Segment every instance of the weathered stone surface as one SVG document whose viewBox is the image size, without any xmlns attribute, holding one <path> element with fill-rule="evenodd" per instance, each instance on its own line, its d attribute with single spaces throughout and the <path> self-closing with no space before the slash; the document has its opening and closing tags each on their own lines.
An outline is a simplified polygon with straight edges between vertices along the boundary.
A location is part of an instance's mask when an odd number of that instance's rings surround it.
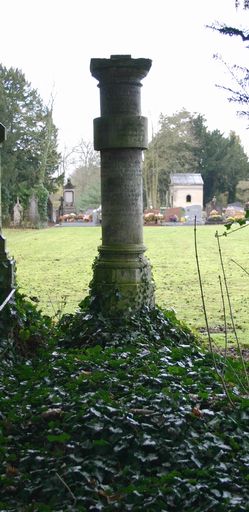
<svg viewBox="0 0 249 512">
<path fill-rule="evenodd" d="M 140 150 L 112 150 L 102 152 L 101 161 L 101 178 L 102 200 L 102 240 L 104 245 L 111 244 L 143 244 L 143 216 L 141 154 Z"/>
<path fill-rule="evenodd" d="M 140 97 L 141 81 L 149 71 L 151 64 L 150 59 L 132 59 L 130 55 L 121 56 L 117 55 L 107 59 L 91 59 L 91 71 L 94 77 L 99 80 L 101 111 L 101 117 L 94 120 L 94 148 L 101 151 L 102 245 L 99 249 L 99 255 L 95 261 L 93 280 L 91 284 L 91 292 L 102 311 L 111 314 L 138 310 L 145 306 L 152 306 L 154 302 L 154 287 L 149 263 L 144 255 L 143 234 L 142 170 L 142 149 L 146 148 L 148 143 L 147 130 L 147 119 L 141 116 L 141 101 Z"/>
<path fill-rule="evenodd" d="M 94 146 L 95 150 L 115 148 L 134 148 L 147 149 L 148 145 L 148 125 L 147 118 L 140 116 L 118 116 L 98 118 L 94 120 Z"/>
<path fill-rule="evenodd" d="M 19 201 L 19 198 L 17 198 L 17 201 L 15 205 L 14 204 L 13 213 L 13 223 L 15 227 L 19 227 L 21 225 L 23 218 L 23 208 Z"/>
<path fill-rule="evenodd" d="M 38 209 L 38 201 L 37 197 L 33 194 L 29 201 L 28 218 L 28 223 L 35 227 L 39 226 L 40 222 L 40 217 Z"/>
<path fill-rule="evenodd" d="M 190 224 L 194 224 L 195 222 L 195 221 L 199 224 L 203 222 L 202 215 L 202 207 L 199 205 L 193 205 L 185 207 L 185 210 L 186 222 Z"/>
</svg>

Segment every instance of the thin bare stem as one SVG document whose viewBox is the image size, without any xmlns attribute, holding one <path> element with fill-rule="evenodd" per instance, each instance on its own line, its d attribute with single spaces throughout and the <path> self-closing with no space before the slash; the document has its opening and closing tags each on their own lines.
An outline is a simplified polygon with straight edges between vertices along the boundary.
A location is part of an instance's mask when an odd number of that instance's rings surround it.
<svg viewBox="0 0 249 512">
<path fill-rule="evenodd" d="M 206 327 L 208 338 L 209 348 L 213 358 L 213 362 L 214 364 L 215 370 L 222 383 L 222 385 L 230 405 L 234 406 L 234 404 L 230 397 L 225 381 L 222 374 L 219 371 L 216 361 L 213 349 L 212 340 L 211 338 L 209 326 L 207 313 L 205 301 L 204 292 L 201 275 L 198 252 L 197 243 L 197 229 L 196 218 L 195 216 L 194 229 L 194 239 L 195 253 L 199 283 L 200 288 L 201 296 Z"/>
<path fill-rule="evenodd" d="M 227 368 L 228 367 L 230 371 L 237 380 L 238 384 L 239 384 L 246 394 L 248 394 L 248 389 L 244 384 L 239 375 L 236 371 L 231 363 L 227 357 L 226 364 Z M 213 340 L 213 344 L 217 350 L 219 349 L 218 345 Z"/>
<path fill-rule="evenodd" d="M 228 339 L 227 334 L 227 327 L 226 314 L 226 310 L 224 296 L 222 282 L 221 277 L 219 274 L 219 279 L 220 289 L 222 301 L 223 314 L 224 322 L 224 328 L 225 346 L 224 362 L 223 371 L 223 376 L 224 374 L 225 368 L 227 360 Z"/>
<path fill-rule="evenodd" d="M 243 225 L 239 227 L 228 232 L 226 230 L 224 233 L 220 234 L 218 234 L 218 231 L 216 237 L 218 238 L 222 237 L 226 237 L 232 234 L 233 234 L 239 230 L 249 227 L 249 223 L 244 225 Z"/>
<path fill-rule="evenodd" d="M 249 272 L 241 265 L 233 259 L 231 259 L 232 262 L 238 266 L 248 275 L 249 275 Z"/>
<path fill-rule="evenodd" d="M 70 495 L 74 501 L 75 503 L 77 500 L 77 499 L 75 495 L 73 493 L 68 485 L 64 480 L 58 473 L 59 472 L 55 472 L 55 473 L 58 478 L 62 483 L 68 491 Z"/>
<path fill-rule="evenodd" d="M 222 253 L 218 234 L 216 231 L 216 235 L 220 260 L 222 271 L 225 286 L 227 299 L 229 308 L 230 316 L 232 324 L 233 331 L 235 338 L 242 366 L 244 371 L 245 377 L 248 386 L 249 388 L 249 380 L 247 372 L 245 363 L 241 349 L 240 343 L 238 337 L 234 319 L 232 307 L 228 285 L 225 270 Z"/>
</svg>

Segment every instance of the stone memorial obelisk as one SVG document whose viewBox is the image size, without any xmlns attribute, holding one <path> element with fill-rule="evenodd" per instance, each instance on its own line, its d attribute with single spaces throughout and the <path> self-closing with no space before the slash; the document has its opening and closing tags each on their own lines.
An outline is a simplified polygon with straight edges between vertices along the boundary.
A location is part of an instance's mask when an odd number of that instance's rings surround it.
<svg viewBox="0 0 249 512">
<path fill-rule="evenodd" d="M 129 55 L 113 55 L 108 59 L 92 59 L 90 69 L 93 77 L 99 80 L 101 117 L 94 120 L 94 148 L 101 152 L 101 191 L 102 213 L 102 244 L 99 248 L 99 255 L 95 261 L 93 279 L 91 285 L 91 293 L 101 311 L 111 315 L 128 314 L 132 312 L 139 311 L 145 306 L 152 307 L 154 303 L 154 288 L 150 265 L 144 254 L 146 249 L 143 243 L 143 199 L 142 176 L 142 151 L 148 147 L 147 119 L 141 115 L 141 81 L 149 72 L 151 65 L 151 60 L 142 58 L 134 59 Z"/>
</svg>

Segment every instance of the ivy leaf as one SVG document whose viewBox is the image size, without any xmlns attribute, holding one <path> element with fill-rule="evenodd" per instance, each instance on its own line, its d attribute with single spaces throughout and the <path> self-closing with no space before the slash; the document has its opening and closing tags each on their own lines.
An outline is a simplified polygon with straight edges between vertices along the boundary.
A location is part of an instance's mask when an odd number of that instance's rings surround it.
<svg viewBox="0 0 249 512">
<path fill-rule="evenodd" d="M 63 432 L 63 433 L 55 435 L 51 434 L 47 435 L 47 437 L 48 441 L 53 442 L 63 443 L 70 440 L 71 436 L 68 434 Z"/>
</svg>

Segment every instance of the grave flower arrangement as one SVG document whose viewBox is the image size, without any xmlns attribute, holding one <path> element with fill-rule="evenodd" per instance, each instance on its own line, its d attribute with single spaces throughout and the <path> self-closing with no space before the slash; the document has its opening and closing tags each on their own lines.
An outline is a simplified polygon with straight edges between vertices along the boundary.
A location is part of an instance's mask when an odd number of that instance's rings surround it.
<svg viewBox="0 0 249 512">
<path fill-rule="evenodd" d="M 156 221 L 155 220 L 155 216 L 154 212 L 152 212 L 144 214 L 144 220 L 145 224 L 152 222 Z"/>
<path fill-rule="evenodd" d="M 210 212 L 210 213 L 207 219 L 207 222 L 210 223 L 216 224 L 223 223 L 224 217 L 223 219 L 223 215 L 219 213 L 220 212 L 214 209 Z"/>
<path fill-rule="evenodd" d="M 178 216 L 174 214 L 170 216 L 169 219 L 170 222 L 178 222 Z"/>
</svg>

